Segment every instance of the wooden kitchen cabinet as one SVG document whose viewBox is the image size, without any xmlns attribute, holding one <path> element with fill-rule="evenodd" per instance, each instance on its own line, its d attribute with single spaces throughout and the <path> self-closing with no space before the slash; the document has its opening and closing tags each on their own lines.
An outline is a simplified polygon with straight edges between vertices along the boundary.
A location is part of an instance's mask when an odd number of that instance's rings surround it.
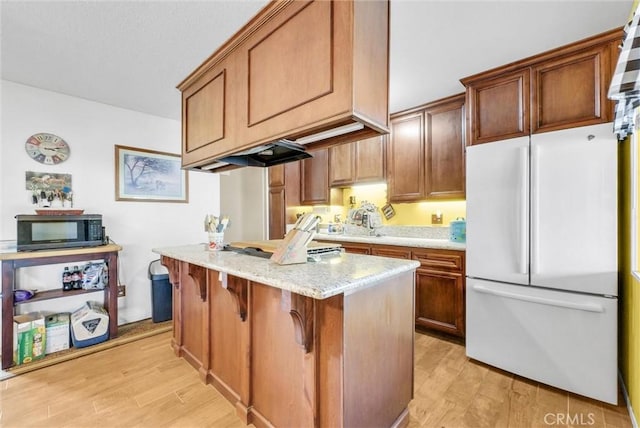
<svg viewBox="0 0 640 428">
<path fill-rule="evenodd" d="M 411 249 L 403 247 L 391 246 L 371 245 L 371 255 L 395 258 L 411 260 Z"/>
<path fill-rule="evenodd" d="M 344 187 L 362 183 L 381 182 L 385 180 L 385 143 L 388 136 L 378 136 L 372 138 L 329 148 L 329 181 L 330 187 Z"/>
<path fill-rule="evenodd" d="M 301 161 L 301 205 L 328 204 L 330 196 L 328 174 L 328 149 L 322 149 L 312 152 L 312 158 L 308 158 Z"/>
<path fill-rule="evenodd" d="M 268 227 L 269 235 L 269 239 L 282 239 L 286 233 L 286 224 L 294 219 L 287 219 L 286 207 L 300 206 L 300 161 L 272 166 L 268 168 L 268 173 L 269 189 L 268 193 L 269 203 L 269 222 Z"/>
<path fill-rule="evenodd" d="M 391 202 L 409 202 L 438 199 L 465 199 L 465 176 L 464 149 L 465 145 L 464 118 L 465 94 L 460 94 L 391 115 L 391 135 L 387 150 L 387 162 L 388 196 Z"/>
<path fill-rule="evenodd" d="M 367 244 L 340 242 L 345 252 L 349 253 L 369 255 L 371 254 L 371 245 Z"/>
<path fill-rule="evenodd" d="M 425 131 L 425 199 L 465 199 L 465 150 L 464 117 L 465 94 L 460 94 L 433 103 L 427 104 L 424 109 Z"/>
<path fill-rule="evenodd" d="M 529 135 L 530 131 L 530 70 L 528 68 L 509 73 L 501 74 L 496 77 L 474 81 L 467 84 L 466 102 L 468 119 L 467 128 L 471 144 L 479 144 L 497 140 Z"/>
<path fill-rule="evenodd" d="M 411 259 L 419 261 L 421 265 L 416 271 L 415 286 L 415 322 L 416 328 L 437 331 L 460 337 L 465 337 L 465 252 L 457 250 L 433 249 L 349 242 L 339 241 L 346 253 L 365 254 L 394 258 Z"/>
<path fill-rule="evenodd" d="M 608 122 L 613 120 L 613 111 L 612 102 L 607 99 L 608 88 L 615 62 L 610 57 L 610 43 L 601 43 L 591 49 L 565 55 L 556 59 L 551 59 L 532 66 L 532 133 L 541 132 Z"/>
<path fill-rule="evenodd" d="M 465 261 L 464 252 L 452 250 L 414 249 L 412 253 L 412 258 L 419 261 L 421 265 L 416 272 L 416 297 L 415 310 L 416 326 L 436 330 L 458 336 L 464 337 L 465 333 Z"/>
<path fill-rule="evenodd" d="M 386 177 L 385 170 L 386 162 L 385 155 L 385 151 L 388 138 L 388 135 L 382 135 L 363 140 L 357 141 L 355 154 L 356 160 L 355 183 L 383 182 Z"/>
<path fill-rule="evenodd" d="M 278 187 L 270 188 L 268 194 L 269 214 L 268 239 L 282 239 L 286 233 L 286 211 L 285 186 L 280 186 Z"/>
<path fill-rule="evenodd" d="M 329 148 L 329 184 L 331 187 L 344 186 L 350 186 L 355 183 L 356 169 L 356 143 L 349 143 Z"/>
<path fill-rule="evenodd" d="M 329 149 L 325 148 L 310 152 L 313 157 L 300 161 L 300 205 L 343 205 L 341 189 L 330 189 L 329 184 Z"/>
<path fill-rule="evenodd" d="M 422 111 L 405 114 L 391 118 L 391 135 L 387 150 L 387 163 L 388 197 L 391 202 L 407 202 L 420 200 L 424 198 L 424 115 Z"/>
<path fill-rule="evenodd" d="M 234 148 L 237 137 L 237 127 L 231 125 L 237 121 L 236 110 L 233 106 L 237 104 L 238 98 L 241 94 L 238 89 L 242 83 L 238 79 L 242 72 L 235 57 L 231 57 L 221 61 L 215 66 L 202 74 L 189 85 L 182 90 L 182 166 L 188 166 L 201 160 L 213 157 L 220 153 L 227 152 Z"/>
<path fill-rule="evenodd" d="M 183 167 L 206 170 L 217 158 L 284 138 L 294 140 L 345 125 L 362 125 L 362 129 L 353 131 L 340 137 L 342 143 L 388 133 L 389 2 L 325 1 L 273 1 L 266 6 L 178 86 L 183 95 Z M 315 148 L 326 147 L 332 142 L 318 141 Z"/>
<path fill-rule="evenodd" d="M 609 122 L 613 120 L 613 102 L 607 99 L 607 93 L 615 65 L 618 45 L 622 36 L 620 28 L 478 74 L 461 79 L 466 89 L 467 144 L 477 144 L 543 132 Z"/>
</svg>

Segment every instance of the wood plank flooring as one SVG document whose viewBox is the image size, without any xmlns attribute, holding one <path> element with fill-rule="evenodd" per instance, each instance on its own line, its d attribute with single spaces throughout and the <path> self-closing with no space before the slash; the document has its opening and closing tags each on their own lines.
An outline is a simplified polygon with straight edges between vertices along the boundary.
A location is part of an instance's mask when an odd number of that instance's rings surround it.
<svg viewBox="0 0 640 428">
<path fill-rule="evenodd" d="M 0 382 L 0 426 L 6 428 L 21 427 L 104 427 L 219 427 L 232 428 L 245 426 L 236 416 L 234 407 L 210 386 L 202 384 L 196 371 L 183 360 L 175 357 L 170 347 L 170 333 L 168 332 L 11 378 Z M 632 427 L 625 405 L 612 406 L 542 385 L 467 359 L 462 344 L 440 337 L 416 333 L 415 364 L 415 397 L 410 406 L 410 428 L 425 427 L 477 428 L 486 427 L 573 427 L 582 426 L 616 428 Z"/>
</svg>

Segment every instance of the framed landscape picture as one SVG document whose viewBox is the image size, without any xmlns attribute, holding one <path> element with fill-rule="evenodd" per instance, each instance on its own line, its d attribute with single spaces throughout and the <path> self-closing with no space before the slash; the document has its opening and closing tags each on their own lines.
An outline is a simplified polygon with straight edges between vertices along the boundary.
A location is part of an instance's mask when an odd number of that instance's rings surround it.
<svg viewBox="0 0 640 428">
<path fill-rule="evenodd" d="M 181 159 L 180 155 L 138 148 L 115 145 L 115 173 L 116 201 L 174 202 L 183 203 L 188 203 L 188 176 L 185 170 L 181 170 Z"/>
</svg>

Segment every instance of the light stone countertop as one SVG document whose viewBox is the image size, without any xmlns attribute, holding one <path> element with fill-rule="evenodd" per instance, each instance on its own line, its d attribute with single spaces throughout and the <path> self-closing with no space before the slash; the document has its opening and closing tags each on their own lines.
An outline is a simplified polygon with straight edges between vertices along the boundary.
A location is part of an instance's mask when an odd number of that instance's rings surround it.
<svg viewBox="0 0 640 428">
<path fill-rule="evenodd" d="M 207 251 L 205 243 L 181 246 L 155 248 L 151 250 L 158 254 L 243 278 L 317 299 L 322 299 L 343 293 L 351 292 L 363 287 L 372 285 L 379 280 L 389 278 L 401 273 L 415 270 L 421 264 L 417 261 L 344 253 L 320 256 L 320 261 L 289 265 L 280 265 L 266 258 L 239 254 L 229 251 Z"/>
<path fill-rule="evenodd" d="M 449 240 L 443 239 L 414 238 L 408 237 L 380 236 L 345 235 L 339 234 L 326 234 L 318 233 L 314 236 L 314 240 L 321 241 L 347 242 L 399 246 L 410 247 L 455 250 L 466 251 L 466 243 L 453 242 Z"/>
</svg>

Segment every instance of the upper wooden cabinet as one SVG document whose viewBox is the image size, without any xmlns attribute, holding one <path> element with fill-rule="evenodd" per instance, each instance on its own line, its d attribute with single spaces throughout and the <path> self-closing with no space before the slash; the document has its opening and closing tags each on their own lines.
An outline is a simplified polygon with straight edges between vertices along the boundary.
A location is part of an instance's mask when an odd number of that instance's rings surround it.
<svg viewBox="0 0 640 428">
<path fill-rule="evenodd" d="M 406 202 L 437 199 L 465 199 L 464 152 L 465 143 L 464 132 L 464 110 L 465 98 L 464 94 L 460 94 L 391 115 L 392 132 L 387 149 L 387 165 L 388 195 L 391 202 Z"/>
<path fill-rule="evenodd" d="M 329 150 L 329 184 L 333 187 L 349 186 L 360 183 L 381 182 L 385 180 L 385 143 L 388 136 L 379 136 L 343 145 L 331 147 Z"/>
<path fill-rule="evenodd" d="M 592 49 L 565 55 L 554 60 L 548 60 L 532 66 L 532 133 L 582 126 L 613 121 L 613 109 L 612 102 L 608 100 L 607 93 L 615 64 L 610 57 L 610 43 L 600 43 Z"/>
<path fill-rule="evenodd" d="M 271 2 L 178 86 L 182 93 L 183 123 L 183 167 L 202 169 L 215 165 L 215 160 L 240 151 L 284 138 L 304 144 L 311 148 L 319 148 L 388 133 L 389 1 L 286 1 Z M 317 137 L 318 133 L 353 124 L 360 124 L 363 128 L 335 138 Z"/>
<path fill-rule="evenodd" d="M 465 98 L 463 94 L 425 105 L 424 115 L 425 125 L 425 199 L 465 199 L 465 168 L 464 157 L 465 153 L 464 112 Z"/>
<path fill-rule="evenodd" d="M 478 144 L 536 133 L 609 122 L 613 120 L 613 103 L 607 99 L 607 93 L 617 58 L 617 47 L 623 34 L 620 28 L 602 34 L 460 80 L 466 87 L 467 144 Z"/>
<path fill-rule="evenodd" d="M 421 110 L 391 118 L 391 135 L 387 149 L 387 164 L 388 196 L 391 202 L 403 202 L 420 200 L 424 198 L 424 114 Z"/>
<path fill-rule="evenodd" d="M 283 238 L 285 234 L 286 224 L 295 220 L 287 217 L 286 207 L 300 206 L 300 162 L 290 162 L 286 164 L 276 165 L 268 168 L 268 172 L 269 190 L 268 194 L 269 208 L 269 239 L 279 239 Z"/>
<path fill-rule="evenodd" d="M 356 172 L 356 143 L 349 143 L 338 146 L 331 147 L 329 150 L 329 186 L 349 186 L 354 184 Z"/>
<path fill-rule="evenodd" d="M 330 193 L 328 177 L 328 149 L 321 149 L 311 153 L 313 157 L 301 161 L 301 181 L 300 192 L 302 205 L 324 204 L 328 204 L 330 199 Z"/>
<path fill-rule="evenodd" d="M 467 87 L 466 99 L 468 123 L 467 131 L 473 144 L 477 144 L 501 139 L 505 139 L 528 135 L 530 131 L 530 103 L 529 99 L 530 89 L 530 71 L 525 69 L 470 83 Z"/>
<path fill-rule="evenodd" d="M 376 182 L 385 180 L 385 151 L 386 143 L 388 139 L 388 135 L 383 135 L 355 142 L 355 156 L 356 160 L 355 183 L 359 183 Z"/>
<path fill-rule="evenodd" d="M 237 121 L 237 112 L 233 107 L 237 102 L 239 94 L 235 89 L 241 86 L 239 78 L 241 71 L 236 66 L 235 58 L 227 58 L 194 79 L 190 85 L 182 90 L 182 162 L 183 166 L 191 165 L 204 158 L 210 157 L 211 153 L 229 151 L 234 147 L 237 136 L 237 128 L 229 125 Z"/>
</svg>

